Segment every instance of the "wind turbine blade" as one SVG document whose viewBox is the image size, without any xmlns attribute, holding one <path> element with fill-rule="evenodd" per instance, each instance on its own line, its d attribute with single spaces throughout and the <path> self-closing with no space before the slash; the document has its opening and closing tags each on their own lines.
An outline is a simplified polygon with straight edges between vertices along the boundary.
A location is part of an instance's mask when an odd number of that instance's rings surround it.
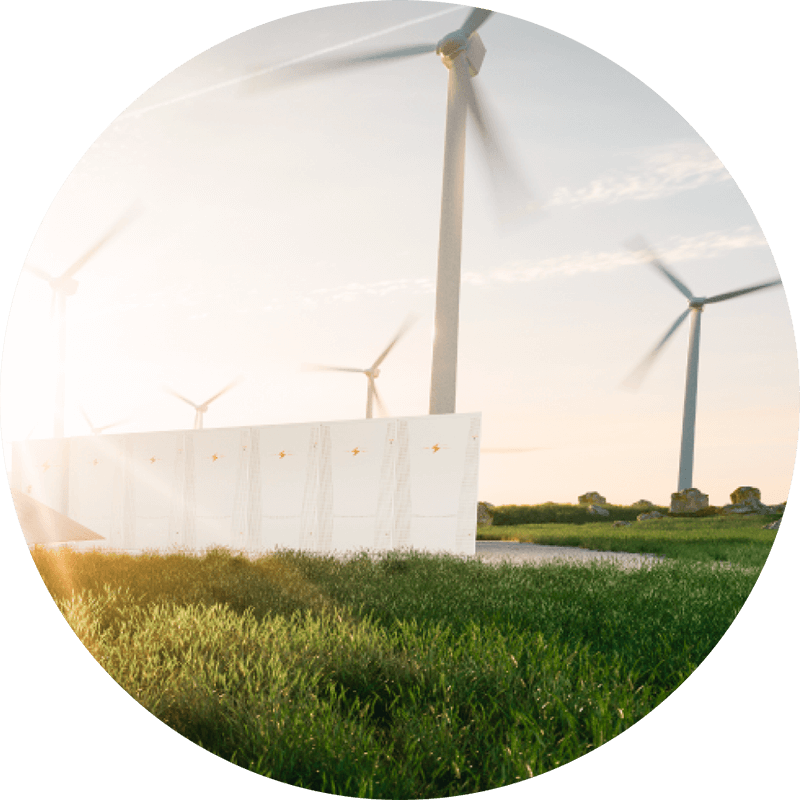
<svg viewBox="0 0 800 800">
<path fill-rule="evenodd" d="M 28 264 L 25 264 L 24 269 L 29 272 L 45 281 L 50 282 L 53 276 L 50 275 L 38 268 Z"/>
<path fill-rule="evenodd" d="M 350 372 L 365 373 L 364 369 L 333 366 L 314 364 L 302 364 L 302 371 L 339 371 Z"/>
<path fill-rule="evenodd" d="M 224 388 L 212 397 L 206 401 L 202 405 L 206 406 L 227 392 L 231 389 L 243 382 L 243 377 L 238 377 Z"/>
<path fill-rule="evenodd" d="M 141 213 L 141 208 L 137 205 L 128 210 L 110 230 L 63 273 L 60 278 L 68 278 L 74 276 L 86 263 L 92 257 L 111 239 L 115 236 L 135 218 Z"/>
<path fill-rule="evenodd" d="M 49 316 L 52 317 L 54 316 L 56 307 L 57 299 L 57 293 L 55 289 L 53 289 L 52 294 L 51 302 L 49 310 Z"/>
<path fill-rule="evenodd" d="M 407 58 L 436 52 L 436 44 L 420 44 L 394 48 L 371 51 L 349 56 L 344 55 L 326 58 L 318 58 L 255 76 L 247 81 L 247 87 L 250 92 L 261 91 L 311 79 L 324 75 Z"/>
<path fill-rule="evenodd" d="M 372 390 L 374 400 L 378 408 L 380 415 L 384 417 L 388 417 L 389 413 L 377 389 L 374 379 L 370 379 L 370 383 Z"/>
<path fill-rule="evenodd" d="M 96 431 L 90 419 L 84 409 L 82 407 L 79 409 L 86 422 L 93 434 Z"/>
<path fill-rule="evenodd" d="M 98 433 L 111 428 L 124 424 L 130 420 L 128 419 L 124 419 L 99 427 L 95 429 Z"/>
<path fill-rule="evenodd" d="M 753 292 L 781 284 L 782 280 L 775 280 L 769 282 L 755 285 L 738 290 L 713 296 L 705 299 L 704 303 L 714 303 L 726 300 Z"/>
<path fill-rule="evenodd" d="M 394 337 L 372 365 L 370 369 L 373 370 L 380 365 L 392 349 L 402 337 L 418 319 L 417 315 L 412 314 L 408 316 Z"/>
<path fill-rule="evenodd" d="M 632 391 L 637 389 L 650 369 L 664 346 L 684 321 L 691 311 L 691 308 L 687 308 L 676 320 L 656 346 L 645 357 L 621 384 L 624 387 Z"/>
<path fill-rule="evenodd" d="M 196 409 L 199 407 L 190 400 L 179 394 L 170 388 L 166 386 L 161 388 L 166 392 L 188 404 Z"/>
<path fill-rule="evenodd" d="M 654 253 L 641 238 L 637 238 L 628 243 L 629 248 L 649 261 L 651 265 L 661 272 L 689 301 L 693 300 L 694 296 L 687 286 L 676 277 L 658 258 Z"/>
<path fill-rule="evenodd" d="M 460 32 L 467 37 L 476 31 L 493 13 L 492 11 L 476 8 L 474 8 L 460 29 Z"/>
<path fill-rule="evenodd" d="M 497 206 L 499 221 L 504 224 L 517 221 L 537 209 L 531 194 L 522 177 L 522 170 L 508 158 L 508 147 L 503 144 L 505 137 L 500 135 L 496 120 L 487 110 L 486 104 L 472 77 L 466 84 L 464 88 L 467 98 L 468 108 L 477 129 L 488 167 L 489 175 Z"/>
<path fill-rule="evenodd" d="M 194 430 L 201 430 L 203 426 L 203 413 L 197 408 L 194 421 L 194 427 L 193 425 Z"/>
</svg>

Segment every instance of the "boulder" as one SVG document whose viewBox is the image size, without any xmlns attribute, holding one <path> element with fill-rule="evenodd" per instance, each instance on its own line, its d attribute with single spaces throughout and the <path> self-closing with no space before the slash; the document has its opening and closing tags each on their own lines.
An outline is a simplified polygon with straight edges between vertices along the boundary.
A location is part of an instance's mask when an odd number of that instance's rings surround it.
<svg viewBox="0 0 800 800">
<path fill-rule="evenodd" d="M 780 520 L 776 520 L 766 525 L 762 526 L 762 529 L 772 530 L 776 530 L 779 529 L 780 524 Z"/>
<path fill-rule="evenodd" d="M 731 493 L 730 498 L 732 504 L 750 503 L 753 501 L 761 505 L 761 493 L 758 488 L 747 486 L 738 487 L 738 488 Z"/>
<path fill-rule="evenodd" d="M 654 508 L 655 504 L 645 499 L 641 499 L 637 501 L 637 502 L 633 504 L 633 507 Z"/>
<path fill-rule="evenodd" d="M 617 520 L 612 523 L 612 527 L 618 528 L 625 527 L 629 527 L 633 524 L 632 523 L 627 521 L 621 520 Z"/>
<path fill-rule="evenodd" d="M 653 511 L 641 513 L 636 517 L 637 521 L 645 521 L 660 518 L 664 516 L 657 510 L 651 510 Z"/>
<path fill-rule="evenodd" d="M 783 514 L 786 504 L 784 503 L 773 506 L 764 505 L 759 498 L 760 492 L 755 488 L 752 493 L 741 492 L 743 490 L 749 490 L 753 487 L 741 487 L 731 495 L 732 499 L 735 497 L 744 498 L 722 507 L 722 513 L 727 515 L 732 514 Z"/>
<path fill-rule="evenodd" d="M 477 508 L 477 523 L 478 527 L 487 527 L 493 525 L 493 512 L 494 506 L 487 502 L 479 501 Z"/>
<path fill-rule="evenodd" d="M 597 492 L 593 491 L 580 496 L 579 495 L 578 501 L 579 505 L 601 505 L 606 503 L 606 499 Z"/>
<path fill-rule="evenodd" d="M 695 488 L 688 488 L 680 492 L 674 493 L 671 496 L 670 512 L 674 514 L 693 514 L 709 507 L 709 502 L 708 495 L 704 494 Z"/>
<path fill-rule="evenodd" d="M 588 506 L 588 513 L 593 515 L 604 516 L 609 516 L 610 512 L 606 509 L 598 505 L 592 504 Z"/>
</svg>

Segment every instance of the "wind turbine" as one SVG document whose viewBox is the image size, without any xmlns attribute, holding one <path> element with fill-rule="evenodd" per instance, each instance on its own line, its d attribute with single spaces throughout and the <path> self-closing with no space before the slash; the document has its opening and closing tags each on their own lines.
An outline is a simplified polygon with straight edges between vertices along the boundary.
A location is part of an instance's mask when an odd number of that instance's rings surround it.
<svg viewBox="0 0 800 800">
<path fill-rule="evenodd" d="M 55 395 L 54 438 L 63 438 L 64 434 L 66 341 L 66 298 L 75 294 L 79 284 L 74 277 L 83 266 L 111 239 L 133 220 L 141 212 L 137 206 L 127 212 L 106 234 L 60 275 L 55 277 L 34 266 L 26 263 L 25 269 L 49 284 L 53 293 L 50 310 L 51 315 L 55 312 L 57 316 L 58 335 L 57 340 L 57 370 Z"/>
<path fill-rule="evenodd" d="M 280 73 L 292 80 L 310 77 L 326 72 L 348 69 L 433 53 L 439 54 L 449 71 L 447 97 L 444 162 L 437 274 L 434 334 L 429 414 L 453 413 L 455 409 L 459 299 L 461 279 L 461 260 L 466 122 L 468 111 L 472 116 L 482 140 L 496 191 L 514 190 L 525 198 L 528 194 L 502 152 L 485 110 L 470 79 L 478 74 L 486 52 L 477 30 L 494 12 L 474 7 L 461 27 L 436 43 L 399 47 L 347 57 L 309 60 Z M 273 86 L 270 77 L 260 81 Z"/>
<path fill-rule="evenodd" d="M 370 367 L 364 368 L 341 367 L 311 364 L 304 364 L 302 369 L 318 371 L 337 371 L 363 373 L 367 378 L 368 382 L 366 413 L 366 418 L 370 420 L 373 416 L 373 401 L 377 404 L 379 412 L 384 416 L 388 416 L 388 412 L 377 390 L 375 381 L 380 374 L 379 367 L 400 339 L 417 320 L 416 315 L 410 315 L 401 326 L 393 338 Z"/>
<path fill-rule="evenodd" d="M 681 444 L 678 483 L 678 492 L 692 487 L 696 413 L 696 405 L 698 382 L 700 329 L 701 317 L 705 305 L 720 302 L 781 284 L 779 279 L 708 297 L 700 297 L 693 295 L 689 288 L 681 281 L 641 242 L 631 242 L 631 249 L 647 254 L 651 265 L 661 273 L 688 300 L 688 308 L 680 314 L 664 336 L 645 357 L 623 383 L 634 389 L 639 385 L 666 343 L 690 314 L 692 318 L 690 331 L 687 366 Z"/>
<path fill-rule="evenodd" d="M 208 406 L 215 400 L 243 381 L 241 377 L 233 381 L 216 394 L 201 404 L 196 404 L 168 387 L 163 387 L 165 391 L 191 406 L 195 409 L 195 416 L 193 430 L 203 430 L 203 414 L 208 411 Z"/>
<path fill-rule="evenodd" d="M 98 435 L 107 429 L 121 425 L 128 421 L 127 419 L 118 421 L 102 426 L 97 427 L 93 425 L 88 415 L 82 407 L 80 411 L 90 429 L 92 435 Z"/>
</svg>

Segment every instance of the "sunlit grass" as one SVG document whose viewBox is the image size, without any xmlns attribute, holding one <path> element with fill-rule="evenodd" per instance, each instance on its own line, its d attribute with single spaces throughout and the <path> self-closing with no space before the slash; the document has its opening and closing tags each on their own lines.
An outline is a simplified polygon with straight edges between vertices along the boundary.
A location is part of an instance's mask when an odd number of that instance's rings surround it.
<svg viewBox="0 0 800 800">
<path fill-rule="evenodd" d="M 491 565 L 459 558 L 390 553 L 381 558 L 356 557 L 349 561 L 286 551 L 252 561 L 220 550 L 201 556 L 135 556 L 36 549 L 33 555 L 44 579 L 76 633 L 120 685 L 161 720 L 215 754 L 263 775 L 318 791 L 364 797 L 442 797 L 490 789 L 546 772 L 599 746 L 642 718 L 691 674 L 725 632 L 753 587 L 758 572 L 671 560 L 640 569 L 624 570 L 609 564 Z"/>
</svg>

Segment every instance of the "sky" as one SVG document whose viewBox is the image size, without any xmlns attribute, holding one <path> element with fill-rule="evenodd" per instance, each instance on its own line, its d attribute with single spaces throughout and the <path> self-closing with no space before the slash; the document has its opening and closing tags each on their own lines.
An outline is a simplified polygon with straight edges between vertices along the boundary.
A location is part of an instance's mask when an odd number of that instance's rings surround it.
<svg viewBox="0 0 800 800">
<path fill-rule="evenodd" d="M 26 262 L 50 275 L 63 272 L 134 206 L 142 213 L 80 269 L 78 293 L 67 300 L 67 436 L 88 434 L 81 408 L 97 427 L 126 419 L 114 432 L 191 428 L 194 410 L 162 391 L 164 385 L 199 404 L 241 375 L 246 381 L 210 406 L 206 427 L 363 418 L 367 379 L 356 374 L 303 372 L 304 362 L 364 368 L 372 363 L 410 313 L 420 319 L 386 359 L 377 385 L 391 416 L 426 415 L 428 407 L 447 72 L 435 54 L 297 83 L 282 83 L 280 65 L 320 52 L 344 54 L 437 40 L 463 23 L 467 10 L 437 3 L 381 2 L 329 8 L 259 26 L 202 53 L 164 78 L 126 108 L 94 142 L 60 188 L 31 245 Z M 678 292 L 625 245 L 640 235 L 697 294 L 711 295 L 779 277 L 765 237 L 731 175 L 691 126 L 634 76 L 583 45 L 532 23 L 497 14 L 480 29 L 488 53 L 476 82 L 538 210 L 510 230 L 498 225 L 494 196 L 475 130 L 468 131 L 456 411 L 483 413 L 483 447 L 531 450 L 520 453 L 483 453 L 479 497 L 495 504 L 570 502 L 591 489 L 620 504 L 646 499 L 665 504 L 675 492 L 689 324 L 674 337 L 638 393 L 621 390 L 620 383 L 686 307 Z M 785 294 L 775 289 L 708 308 L 703 320 L 694 484 L 721 506 L 738 485 L 757 485 L 768 503 L 787 499 L 797 440 L 797 357 Z M 55 337 L 48 284 L 26 271 L 17 285 L 6 337 L 0 399 L 5 442 L 52 436 Z M 244 77 L 266 71 L 270 86 Z"/>
</svg>

